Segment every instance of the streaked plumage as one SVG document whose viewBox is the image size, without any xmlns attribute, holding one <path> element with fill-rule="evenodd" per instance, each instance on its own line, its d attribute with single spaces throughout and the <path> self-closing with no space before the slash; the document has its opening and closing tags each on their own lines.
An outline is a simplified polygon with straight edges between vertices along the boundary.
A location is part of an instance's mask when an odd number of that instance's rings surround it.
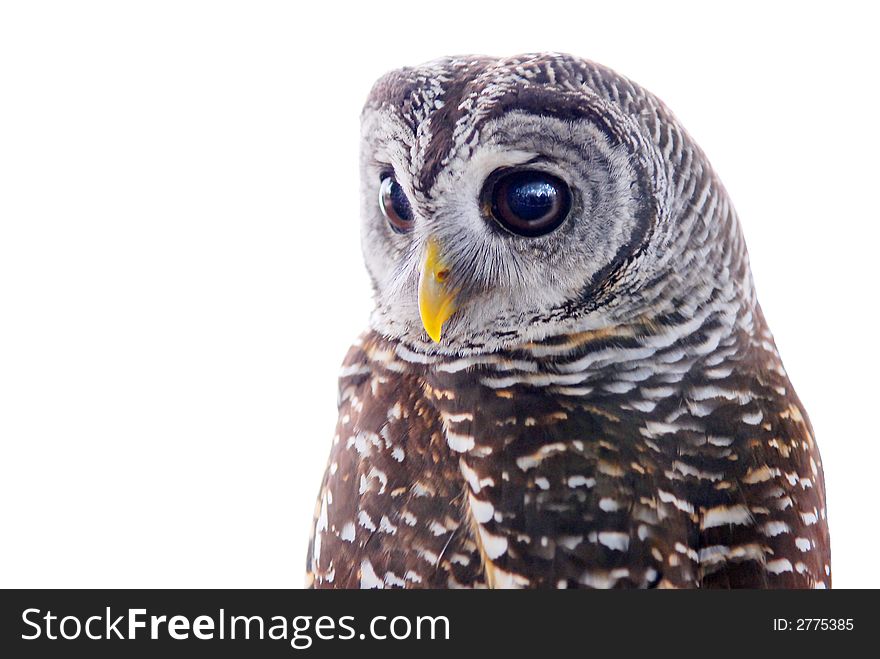
<svg viewBox="0 0 880 659">
<path fill-rule="evenodd" d="M 832 584 L 822 465 L 806 413 L 791 386 L 755 296 L 744 243 L 732 204 L 705 157 L 662 103 L 640 87 L 602 66 L 564 55 L 540 53 L 501 60 L 481 57 L 449 58 L 389 73 L 375 85 L 363 113 L 362 172 L 364 253 L 377 295 L 372 327 L 349 352 L 340 378 L 339 421 L 317 506 L 307 580 L 314 587 L 824 587 Z M 538 168 L 567 182 L 574 200 L 563 224 L 548 234 L 533 238 L 505 235 L 488 218 L 479 193 L 488 175 L 508 167 Z M 438 344 L 425 333 L 425 276 L 431 245 L 439 245 L 444 288 L 455 301 Z M 391 170 L 412 208 L 408 233 L 390 231 L 376 204 L 380 180 Z"/>
</svg>

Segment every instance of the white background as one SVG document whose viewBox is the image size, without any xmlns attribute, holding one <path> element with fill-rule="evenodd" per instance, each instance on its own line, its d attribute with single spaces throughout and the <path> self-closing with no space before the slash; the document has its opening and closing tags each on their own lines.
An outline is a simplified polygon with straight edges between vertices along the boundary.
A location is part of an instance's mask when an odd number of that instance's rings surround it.
<svg viewBox="0 0 880 659">
<path fill-rule="evenodd" d="M 311 515 L 335 423 L 336 371 L 348 345 L 366 325 L 371 297 L 359 250 L 356 158 L 359 108 L 373 80 L 386 70 L 448 54 L 564 50 L 610 65 L 658 94 L 672 107 L 708 155 L 731 193 L 745 228 L 759 295 L 793 381 L 811 416 L 825 461 L 836 587 L 879 586 L 877 509 L 880 456 L 877 409 L 878 137 L 877 21 L 859 4 L 755 4 L 594 2 L 370 2 L 345 7 L 327 2 L 7 2 L 0 9 L 0 587 L 287 587 L 301 585 Z"/>
</svg>

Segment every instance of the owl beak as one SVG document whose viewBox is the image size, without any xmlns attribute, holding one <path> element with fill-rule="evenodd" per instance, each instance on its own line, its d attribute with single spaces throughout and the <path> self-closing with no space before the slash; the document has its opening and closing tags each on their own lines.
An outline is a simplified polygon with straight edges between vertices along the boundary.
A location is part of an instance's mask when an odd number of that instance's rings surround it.
<svg viewBox="0 0 880 659">
<path fill-rule="evenodd" d="M 448 283 L 450 271 L 439 255 L 439 246 L 436 240 L 432 238 L 428 240 L 420 274 L 418 299 L 420 315 L 423 326 L 430 338 L 435 342 L 440 342 L 443 325 L 457 309 L 455 291 L 449 290 Z"/>
</svg>

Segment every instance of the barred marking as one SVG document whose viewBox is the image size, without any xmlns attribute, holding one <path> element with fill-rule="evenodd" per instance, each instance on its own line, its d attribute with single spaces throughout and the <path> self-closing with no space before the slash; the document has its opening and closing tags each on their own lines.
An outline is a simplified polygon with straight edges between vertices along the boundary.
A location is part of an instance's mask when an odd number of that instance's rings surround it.
<svg viewBox="0 0 880 659">
<path fill-rule="evenodd" d="M 489 533 L 481 523 L 478 528 L 482 548 L 486 556 L 491 560 L 495 560 L 507 552 L 508 545 L 508 541 L 506 537 Z"/>
<path fill-rule="evenodd" d="M 736 505 L 734 506 L 719 506 L 706 510 L 702 515 L 700 527 L 703 530 L 725 525 L 741 525 L 749 523 L 752 519 L 751 513 L 747 507 L 743 505 Z"/>
<path fill-rule="evenodd" d="M 516 459 L 517 466 L 523 471 L 527 471 L 540 465 L 546 457 L 565 451 L 567 447 L 562 443 L 554 443 L 543 446 L 533 453 Z"/>
<path fill-rule="evenodd" d="M 467 452 L 475 447 L 475 440 L 473 436 L 452 431 L 447 429 L 445 434 L 446 434 L 447 443 L 452 450 L 458 452 Z"/>
</svg>

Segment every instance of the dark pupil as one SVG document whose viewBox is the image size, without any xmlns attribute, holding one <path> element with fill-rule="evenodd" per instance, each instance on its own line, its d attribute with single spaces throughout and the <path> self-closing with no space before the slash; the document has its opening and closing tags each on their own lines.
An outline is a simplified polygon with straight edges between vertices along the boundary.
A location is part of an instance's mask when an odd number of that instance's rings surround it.
<svg viewBox="0 0 880 659">
<path fill-rule="evenodd" d="M 511 212 L 519 218 L 527 222 L 539 220 L 555 209 L 557 204 L 558 190 L 554 183 L 539 175 L 531 174 L 524 174 L 511 181 L 508 186 L 507 193 L 507 205 Z"/>
<path fill-rule="evenodd" d="M 390 194 L 391 204 L 393 209 L 400 219 L 407 221 L 412 221 L 412 211 L 408 199 L 401 186 L 395 181 L 393 181 L 390 188 Z"/>
<path fill-rule="evenodd" d="M 544 235 L 558 228 L 567 216 L 571 203 L 571 194 L 567 185 L 560 179 L 548 173 L 534 170 L 515 171 L 511 172 L 502 170 L 489 178 L 483 188 L 484 204 L 489 204 L 489 210 L 493 218 L 504 228 L 510 232 L 520 236 L 533 237 Z"/>
</svg>

